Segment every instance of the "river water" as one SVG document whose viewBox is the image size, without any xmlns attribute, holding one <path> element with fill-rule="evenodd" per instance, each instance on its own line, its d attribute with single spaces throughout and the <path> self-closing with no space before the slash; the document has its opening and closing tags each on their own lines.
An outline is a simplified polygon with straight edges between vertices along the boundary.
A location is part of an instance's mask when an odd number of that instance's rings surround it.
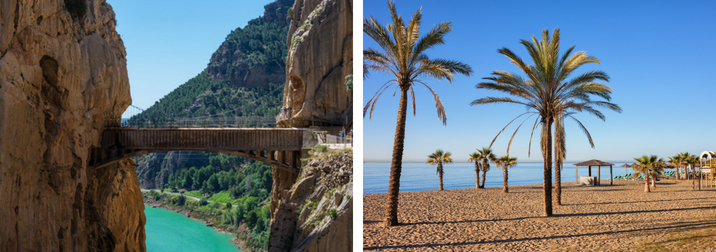
<svg viewBox="0 0 716 252">
<path fill-rule="evenodd" d="M 160 208 L 153 208 L 145 204 L 145 214 L 147 221 L 145 226 L 146 236 L 146 246 L 148 252 L 172 252 L 176 251 L 215 252 L 242 252 L 234 244 L 229 241 L 234 235 L 223 234 L 210 227 L 206 227 L 204 222 L 193 220 L 181 214 L 168 210 Z"/>
<path fill-rule="evenodd" d="M 439 190 L 439 180 L 436 174 L 436 166 L 428 165 L 421 162 L 404 162 L 400 179 L 400 192 L 434 190 Z M 365 194 L 387 193 L 390 174 L 390 162 L 365 162 L 363 172 L 363 190 Z M 443 181 L 445 189 L 475 188 L 475 178 L 474 163 L 452 163 L 444 165 L 444 176 Z M 516 167 L 508 169 L 508 185 L 526 185 L 543 183 L 543 162 L 518 162 Z M 493 163 L 486 175 L 485 187 L 501 187 L 503 183 L 503 171 L 497 168 Z M 574 162 L 564 162 L 562 172 L 562 182 L 572 182 L 576 181 Z M 613 171 L 614 176 L 623 175 L 634 172 L 631 168 L 627 169 L 620 167 L 624 162 L 614 162 Z M 601 167 L 601 177 L 603 181 L 609 179 L 609 167 Z M 579 167 L 579 176 L 588 176 L 588 167 Z M 592 176 L 597 176 L 597 168 L 592 166 Z"/>
</svg>

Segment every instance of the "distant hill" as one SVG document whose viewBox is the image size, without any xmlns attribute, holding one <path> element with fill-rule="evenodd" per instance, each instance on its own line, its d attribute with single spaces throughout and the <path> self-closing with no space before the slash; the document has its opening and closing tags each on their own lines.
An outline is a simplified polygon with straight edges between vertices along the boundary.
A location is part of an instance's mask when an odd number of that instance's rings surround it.
<svg viewBox="0 0 716 252">
<path fill-rule="evenodd" d="M 213 53 L 206 69 L 159 100 L 143 112 L 132 117 L 128 122 L 132 123 L 146 121 L 170 121 L 182 118 L 241 117 L 259 116 L 268 118 L 276 116 L 282 104 L 283 91 L 285 76 L 286 39 L 288 30 L 288 20 L 286 14 L 294 1 L 279 0 L 265 6 L 264 16 L 249 21 L 247 25 L 233 30 L 218 49 Z"/>
</svg>

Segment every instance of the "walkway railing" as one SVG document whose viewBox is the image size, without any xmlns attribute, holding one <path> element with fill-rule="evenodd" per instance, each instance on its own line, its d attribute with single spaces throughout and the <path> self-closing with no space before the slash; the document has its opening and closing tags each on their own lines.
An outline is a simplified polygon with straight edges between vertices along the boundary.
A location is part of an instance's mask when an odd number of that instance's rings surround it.
<svg viewBox="0 0 716 252">
<path fill-rule="evenodd" d="M 197 127 L 202 128 L 246 128 L 269 127 L 276 127 L 276 119 L 271 116 L 259 116 L 237 117 L 230 117 L 222 116 L 220 117 L 210 117 L 188 118 L 176 118 L 152 120 L 142 120 L 130 119 L 122 122 L 121 127 L 130 128 L 174 128 L 178 127 L 187 128 Z"/>
</svg>

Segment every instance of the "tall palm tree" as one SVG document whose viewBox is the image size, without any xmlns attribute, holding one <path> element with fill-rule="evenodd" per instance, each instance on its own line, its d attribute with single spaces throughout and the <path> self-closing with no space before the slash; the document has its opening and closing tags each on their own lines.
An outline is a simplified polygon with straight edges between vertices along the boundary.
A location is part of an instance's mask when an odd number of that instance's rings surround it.
<svg viewBox="0 0 716 252">
<path fill-rule="evenodd" d="M 512 136 L 508 145 L 507 155 L 512 139 L 523 123 L 533 116 L 537 115 L 531 132 L 540 124 L 541 128 L 541 147 L 544 165 L 543 177 L 544 197 L 544 216 L 552 216 L 552 152 L 553 142 L 551 128 L 558 119 L 559 126 L 554 131 L 563 130 L 562 121 L 565 117 L 574 119 L 587 136 L 592 147 L 594 147 L 590 134 L 581 122 L 573 117 L 573 113 L 586 112 L 594 115 L 603 120 L 605 115 L 596 108 L 605 108 L 616 111 L 621 113 L 621 108 L 617 105 L 609 102 L 611 88 L 597 81 L 609 81 L 609 77 L 605 72 L 597 70 L 588 71 L 568 80 L 567 78 L 580 66 L 590 63 L 601 63 L 598 59 L 583 52 L 572 53 L 574 46 L 570 47 L 560 58 L 559 51 L 560 30 L 555 28 L 551 38 L 549 32 L 546 28 L 542 34 L 542 40 L 538 41 L 536 37 L 532 36 L 532 41 L 520 40 L 521 44 L 525 46 L 533 61 L 533 65 L 529 65 L 509 49 L 505 48 L 499 49 L 498 53 L 505 55 L 523 72 L 527 75 L 527 79 L 513 73 L 505 71 L 492 71 L 492 77 L 483 78 L 490 81 L 477 84 L 477 88 L 483 88 L 507 93 L 519 99 L 492 97 L 487 97 L 474 100 L 471 105 L 498 103 L 514 103 L 529 107 L 529 111 L 518 116 L 509 123 L 499 132 L 495 138 L 510 124 L 520 117 L 528 115 Z M 554 143 L 555 150 L 559 150 L 558 157 L 563 156 L 563 136 Z M 592 101 L 590 95 L 595 95 L 608 101 Z M 557 190 L 562 191 L 559 181 Z"/>
<path fill-rule="evenodd" d="M 631 166 L 635 171 L 634 176 L 644 175 L 645 187 L 645 192 L 650 192 L 649 184 L 650 174 L 652 173 L 651 170 L 659 159 L 656 155 L 648 156 L 644 155 L 633 159 L 636 161 L 636 165 Z"/>
<path fill-rule="evenodd" d="M 495 156 L 490 148 L 483 147 L 482 149 L 478 149 L 478 153 L 480 154 L 482 163 L 481 167 L 480 167 L 482 171 L 482 180 L 480 184 L 480 188 L 484 188 L 485 184 L 486 174 L 486 172 L 490 170 L 490 163 L 496 161 L 496 157 Z"/>
<path fill-rule="evenodd" d="M 470 154 L 469 155 L 468 162 L 474 162 L 475 166 L 476 178 L 476 187 L 474 188 L 480 188 L 480 178 L 479 174 L 480 170 L 480 163 L 481 157 L 479 153 L 478 152 L 474 152 Z"/>
<path fill-rule="evenodd" d="M 385 226 L 394 226 L 399 224 L 397 214 L 400 180 L 405 134 L 405 124 L 409 92 L 412 100 L 413 112 L 415 116 L 415 101 L 413 86 L 417 84 L 424 85 L 432 94 L 435 101 L 438 118 L 446 125 L 446 118 L 445 111 L 439 97 L 431 87 L 420 78 L 431 77 L 438 79 L 445 79 L 451 83 L 455 78 L 455 74 L 471 75 L 472 71 L 469 65 L 458 61 L 442 59 L 432 59 L 425 54 L 426 50 L 440 44 L 444 44 L 443 36 L 453 29 L 450 22 L 440 22 L 420 38 L 420 22 L 422 18 L 421 9 L 417 10 L 406 27 L 401 16 L 397 14 L 394 1 L 388 1 L 393 23 L 384 27 L 373 17 L 364 20 L 364 33 L 373 39 L 381 48 L 383 53 L 371 48 L 364 50 L 364 76 L 370 71 L 385 72 L 396 77 L 382 86 L 368 102 L 364 108 L 364 117 L 370 107 L 370 117 L 377 101 L 381 94 L 392 85 L 397 85 L 400 90 L 400 98 L 392 158 L 388 197 L 386 205 L 386 216 L 384 222 Z"/>
<path fill-rule="evenodd" d="M 498 158 L 500 159 L 495 160 L 496 165 L 503 170 L 503 191 L 504 193 L 508 193 L 508 169 L 516 165 L 516 162 L 517 158 L 507 155 L 505 156 Z"/>
<path fill-rule="evenodd" d="M 439 175 L 439 189 L 440 191 L 444 190 L 443 187 L 443 175 L 444 173 L 443 164 L 452 163 L 451 156 L 450 158 L 451 154 L 450 152 L 444 152 L 443 150 L 439 149 L 435 151 L 437 152 L 431 153 L 428 157 L 427 164 L 436 165 L 437 165 L 437 167 L 436 174 Z"/>
</svg>

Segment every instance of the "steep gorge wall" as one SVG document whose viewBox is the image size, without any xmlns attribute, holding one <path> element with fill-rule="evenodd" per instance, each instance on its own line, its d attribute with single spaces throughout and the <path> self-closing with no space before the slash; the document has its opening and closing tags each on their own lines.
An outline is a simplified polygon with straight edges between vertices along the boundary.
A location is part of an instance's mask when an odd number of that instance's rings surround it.
<svg viewBox="0 0 716 252">
<path fill-rule="evenodd" d="M 286 127 L 331 126 L 339 126 L 352 123 L 352 93 L 346 89 L 345 77 L 352 74 L 352 39 L 353 0 L 296 0 L 291 10 L 290 16 L 291 20 L 287 42 L 289 49 L 286 62 L 286 85 L 284 91 L 284 105 L 281 113 L 277 119 L 279 125 Z"/>
<path fill-rule="evenodd" d="M 340 126 L 352 123 L 353 110 L 352 105 L 352 92 L 348 91 L 345 84 L 347 76 L 352 74 L 352 39 L 353 0 L 296 0 L 289 13 L 291 21 L 287 39 L 286 80 L 284 89 L 283 106 L 277 118 L 277 124 L 281 127 Z M 274 167 L 273 172 L 274 183 L 271 194 L 271 212 L 272 222 L 270 227 L 269 252 L 290 251 L 351 251 L 352 245 L 352 157 L 345 153 L 324 161 L 309 161 L 302 169 L 300 176 Z"/>
<path fill-rule="evenodd" d="M 0 251 L 145 251 L 143 201 L 131 160 L 126 160 L 102 169 L 87 167 L 91 148 L 99 146 L 101 133 L 106 126 L 119 125 L 121 114 L 131 102 L 126 66 L 126 54 L 122 40 L 115 30 L 115 14 L 104 0 L 9 0 L 0 3 Z M 82 2 L 86 3 L 86 13 L 82 11 Z M 69 9 L 65 2 L 73 4 Z"/>
<path fill-rule="evenodd" d="M 294 251 L 316 252 L 347 251 L 352 251 L 353 187 L 353 160 L 351 152 L 336 152 L 332 153 L 315 153 L 303 168 L 300 175 L 290 189 L 285 191 L 286 198 L 281 199 L 273 215 L 273 220 L 269 241 L 269 252 Z"/>
</svg>

